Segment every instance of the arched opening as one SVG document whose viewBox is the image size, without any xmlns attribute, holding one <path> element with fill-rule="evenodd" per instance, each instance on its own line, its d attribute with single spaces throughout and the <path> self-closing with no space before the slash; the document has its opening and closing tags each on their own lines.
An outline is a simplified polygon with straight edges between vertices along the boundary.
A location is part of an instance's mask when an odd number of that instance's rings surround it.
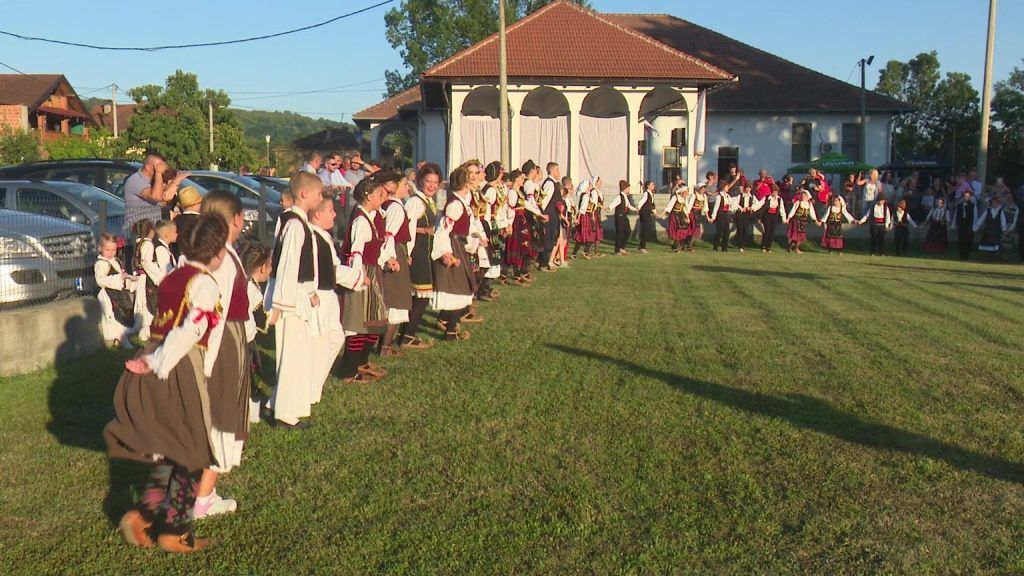
<svg viewBox="0 0 1024 576">
<path fill-rule="evenodd" d="M 375 131 L 372 142 L 372 153 L 374 158 L 388 163 L 394 167 L 402 169 L 414 166 L 418 158 L 416 147 L 417 139 L 415 130 L 407 124 L 396 121 L 386 123 L 378 127 Z"/>
<path fill-rule="evenodd" d="M 495 86 L 480 86 L 471 91 L 465 99 L 461 110 L 460 127 L 460 163 L 470 159 L 477 159 L 484 163 L 500 158 L 500 92 Z"/>
<path fill-rule="evenodd" d="M 525 98 L 520 112 L 519 131 L 520 160 L 532 160 L 538 165 L 543 166 L 550 162 L 557 162 L 563 169 L 563 173 L 567 173 L 569 168 L 569 104 L 562 93 L 550 87 L 542 86 L 531 91 Z"/>
<path fill-rule="evenodd" d="M 624 96 L 611 86 L 603 86 L 589 93 L 583 101 L 579 121 L 579 132 L 578 139 L 579 147 L 580 177 L 592 181 L 599 175 L 602 179 L 602 189 L 607 194 L 615 194 L 618 190 L 617 181 L 628 179 L 629 143 L 629 113 L 628 104 Z"/>
</svg>

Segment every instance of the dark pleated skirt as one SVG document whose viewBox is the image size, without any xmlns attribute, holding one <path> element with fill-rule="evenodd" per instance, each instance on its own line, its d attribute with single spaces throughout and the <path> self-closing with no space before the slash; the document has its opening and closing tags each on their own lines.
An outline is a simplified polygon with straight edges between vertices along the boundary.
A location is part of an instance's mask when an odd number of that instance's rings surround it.
<svg viewBox="0 0 1024 576">
<path fill-rule="evenodd" d="M 385 332 L 388 324 L 386 306 L 384 300 L 381 278 L 381 268 L 375 264 L 364 266 L 364 272 L 370 281 L 366 289 L 358 292 L 348 290 L 344 291 L 342 303 L 342 324 L 345 331 L 360 334 L 379 334 Z"/>
<path fill-rule="evenodd" d="M 460 261 L 459 265 L 450 268 L 444 265 L 441 259 L 433 261 L 434 283 L 435 292 L 440 292 L 457 295 L 472 295 L 476 293 L 477 285 L 475 274 L 472 268 L 469 256 L 465 249 L 465 237 L 453 236 L 451 241 L 452 247 L 452 255 Z"/>
<path fill-rule="evenodd" d="M 396 259 L 400 267 L 397 272 L 383 271 L 383 294 L 386 307 L 390 309 L 410 310 L 412 305 L 412 287 L 407 250 L 405 244 L 396 242 Z"/>
<path fill-rule="evenodd" d="M 423 293 L 430 293 L 433 289 L 433 284 L 432 261 L 430 257 L 432 242 L 432 237 L 424 234 L 417 234 L 416 241 L 412 253 L 412 263 L 410 267 L 410 277 L 412 288 L 418 292 Z"/>
<path fill-rule="evenodd" d="M 249 422 L 250 377 L 251 363 L 245 337 L 244 322 L 227 322 L 217 358 L 207 385 L 210 399 L 212 426 L 223 432 L 234 433 L 237 440 L 244 440 L 248 438 Z"/>
</svg>

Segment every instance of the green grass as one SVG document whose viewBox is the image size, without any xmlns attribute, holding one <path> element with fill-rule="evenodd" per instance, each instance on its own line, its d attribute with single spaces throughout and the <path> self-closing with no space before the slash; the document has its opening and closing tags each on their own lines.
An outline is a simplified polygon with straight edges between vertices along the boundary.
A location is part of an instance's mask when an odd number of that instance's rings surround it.
<svg viewBox="0 0 1024 576">
<path fill-rule="evenodd" d="M 1009 574 L 1024 572 L 1024 436 L 1021 424 L 1024 364 L 1020 350 L 1024 269 L 1017 265 L 856 255 L 729 253 L 670 254 L 660 245 L 652 254 L 574 263 L 572 270 L 545 275 L 530 289 L 505 288 L 502 302 L 480 306 L 489 322 L 473 328 L 473 339 L 388 362 L 391 374 L 378 385 L 347 387 L 332 383 L 314 412 L 315 428 L 298 433 L 257 426 L 241 467 L 223 479 L 219 492 L 238 499 L 241 509 L 230 517 L 201 522 L 199 531 L 216 539 L 215 547 L 187 559 L 122 545 L 110 518 L 125 510 L 137 468 L 115 464 L 114 499 L 104 504 L 112 483 L 100 436 L 122 355 L 111 353 L 22 377 L 0 379 L 0 574 L 474 573 Z"/>
</svg>

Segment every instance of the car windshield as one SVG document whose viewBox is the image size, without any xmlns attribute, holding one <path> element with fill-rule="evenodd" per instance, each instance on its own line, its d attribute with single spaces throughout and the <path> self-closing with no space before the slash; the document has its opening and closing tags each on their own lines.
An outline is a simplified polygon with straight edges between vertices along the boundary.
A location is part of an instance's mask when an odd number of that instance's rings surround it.
<svg viewBox="0 0 1024 576">
<path fill-rule="evenodd" d="M 247 176 L 237 175 L 229 175 L 229 178 L 257 192 L 261 191 L 262 184 L 255 179 Z M 267 200 L 270 202 L 280 204 L 281 200 L 281 196 L 278 190 L 268 183 L 267 186 Z"/>
<path fill-rule="evenodd" d="M 124 215 L 125 211 L 125 206 L 123 200 L 101 189 L 91 186 L 83 184 L 67 182 L 55 183 L 53 185 L 79 199 L 87 205 L 93 210 L 98 212 L 100 203 L 105 201 L 107 204 L 107 215 L 114 216 Z"/>
</svg>

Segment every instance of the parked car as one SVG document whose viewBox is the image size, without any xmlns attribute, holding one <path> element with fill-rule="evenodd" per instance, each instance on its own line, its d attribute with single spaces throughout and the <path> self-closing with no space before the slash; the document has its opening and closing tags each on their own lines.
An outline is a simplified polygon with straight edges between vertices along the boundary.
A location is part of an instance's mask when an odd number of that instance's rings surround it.
<svg viewBox="0 0 1024 576">
<path fill-rule="evenodd" d="M 290 189 L 289 179 L 276 177 L 256 175 L 249 175 L 248 177 L 260 183 L 264 183 L 274 189 L 280 194 Z"/>
<path fill-rule="evenodd" d="M 125 211 L 125 205 L 122 199 L 96 187 L 74 182 L 23 180 L 0 180 L 0 208 L 4 208 L 58 218 L 87 226 L 92 229 L 95 238 L 105 232 L 123 239 L 127 232 L 123 230 Z M 100 220 L 101 210 L 105 210 L 106 222 Z"/>
<path fill-rule="evenodd" d="M 202 170 L 190 171 L 192 180 L 198 183 L 207 190 L 219 189 L 228 191 L 240 198 L 246 211 L 247 231 L 251 228 L 251 224 L 258 219 L 260 197 L 262 191 L 266 191 L 266 206 L 267 216 L 265 220 L 265 225 L 272 236 L 274 224 L 281 211 L 281 193 L 269 186 L 263 186 L 257 181 L 251 177 L 228 172 Z"/>
<path fill-rule="evenodd" d="M 93 269 L 96 253 L 92 232 L 89 228 L 69 221 L 46 216 L 0 209 L 0 306 L 35 300 L 47 300 L 66 295 L 92 292 L 95 288 Z"/>
<path fill-rule="evenodd" d="M 142 164 L 136 161 L 116 159 L 72 159 L 36 162 L 0 168 L 0 179 L 29 179 L 70 181 L 95 186 L 123 199 L 124 182 L 127 178 L 141 169 Z M 247 230 L 251 229 L 258 218 L 259 208 L 258 194 L 254 195 L 240 195 L 245 211 Z M 276 203 L 268 196 L 268 219 L 271 232 L 280 208 L 280 199 L 278 194 Z M 203 195 L 209 190 L 193 178 L 183 180 L 183 186 L 192 185 Z"/>
</svg>

